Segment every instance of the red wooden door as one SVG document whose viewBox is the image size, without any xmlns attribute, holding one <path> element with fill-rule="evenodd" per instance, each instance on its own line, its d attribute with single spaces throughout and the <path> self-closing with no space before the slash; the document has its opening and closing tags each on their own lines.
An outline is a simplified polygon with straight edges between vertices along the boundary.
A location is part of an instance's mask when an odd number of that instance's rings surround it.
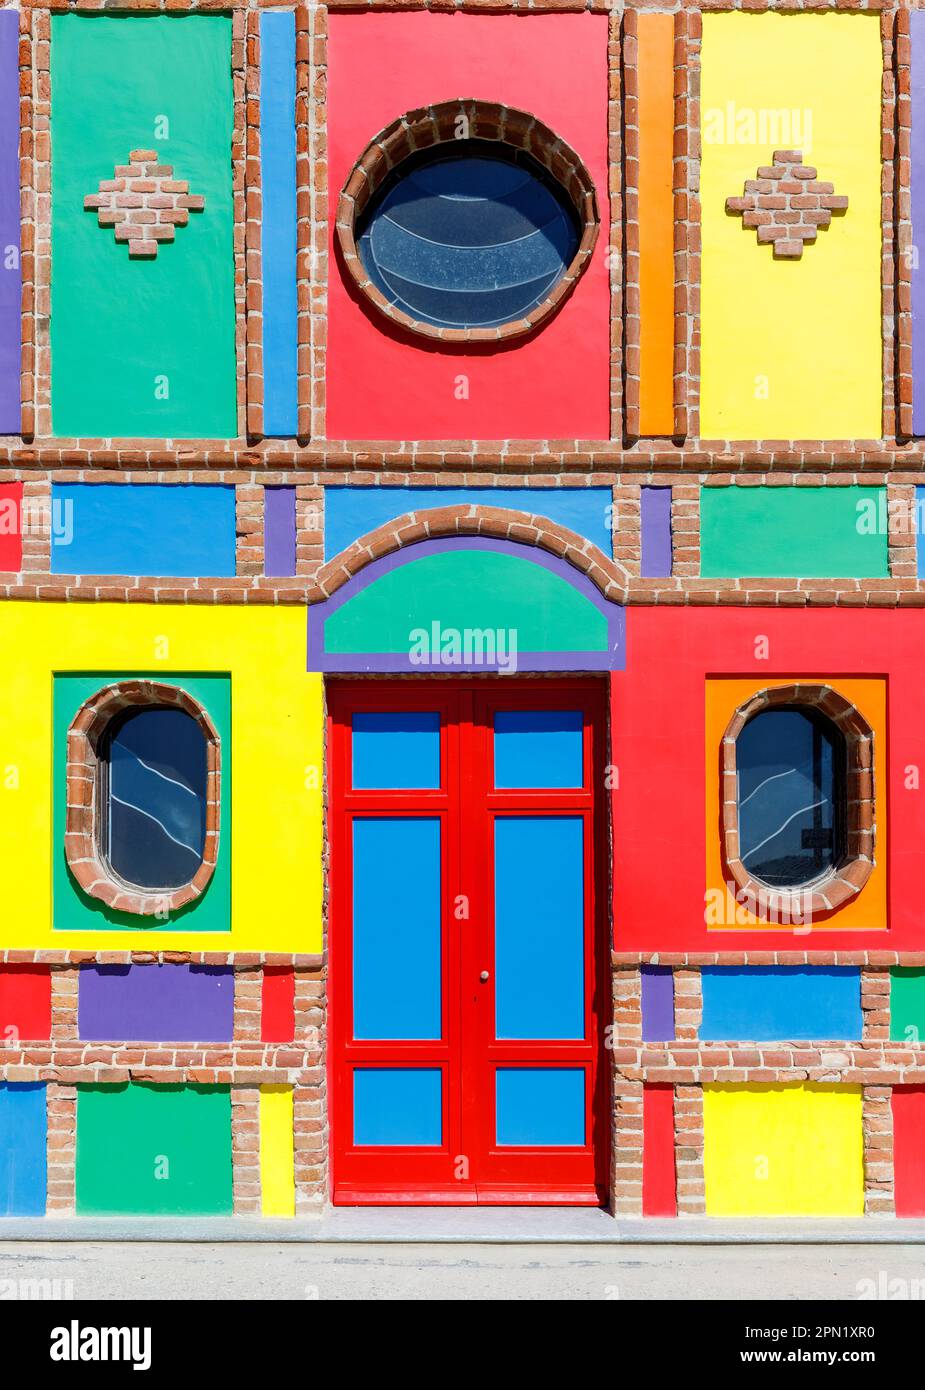
<svg viewBox="0 0 925 1390">
<path fill-rule="evenodd" d="M 609 1140 L 606 1069 L 600 1052 L 609 999 L 602 881 L 603 692 L 596 680 L 332 682 L 329 688 L 330 988 L 329 1096 L 331 1101 L 333 1197 L 337 1203 L 599 1203 L 605 1200 Z"/>
</svg>

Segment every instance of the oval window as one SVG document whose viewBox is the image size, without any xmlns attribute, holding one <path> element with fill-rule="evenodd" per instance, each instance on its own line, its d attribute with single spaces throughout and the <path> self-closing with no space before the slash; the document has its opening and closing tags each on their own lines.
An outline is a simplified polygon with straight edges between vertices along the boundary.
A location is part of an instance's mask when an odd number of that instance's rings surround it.
<svg viewBox="0 0 925 1390">
<path fill-rule="evenodd" d="M 545 301 L 572 263 L 581 242 L 581 228 L 575 207 L 566 192 L 538 162 L 523 151 L 497 141 L 451 141 L 406 159 L 385 181 L 357 223 L 356 237 L 360 258 L 371 281 L 390 304 L 414 321 L 450 330 L 495 328 L 527 317 Z"/>
<path fill-rule="evenodd" d="M 749 874 L 772 888 L 798 888 L 816 881 L 843 861 L 846 851 L 846 745 L 843 733 L 831 720 L 811 709 L 784 707 L 761 711 L 747 722 L 736 739 L 736 755 L 739 859 Z"/>
<path fill-rule="evenodd" d="M 208 776 L 208 741 L 199 722 L 183 710 L 153 706 L 133 711 L 111 722 L 101 754 L 104 802 L 100 819 L 101 850 L 113 873 L 125 882 L 144 889 L 173 889 L 191 882 L 203 862 L 207 827 Z"/>
</svg>

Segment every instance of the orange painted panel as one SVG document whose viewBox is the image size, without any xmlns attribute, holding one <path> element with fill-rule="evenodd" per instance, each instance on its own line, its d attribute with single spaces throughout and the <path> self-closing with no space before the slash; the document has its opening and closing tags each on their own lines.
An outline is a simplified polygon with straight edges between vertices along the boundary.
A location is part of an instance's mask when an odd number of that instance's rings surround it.
<svg viewBox="0 0 925 1390">
<path fill-rule="evenodd" d="M 673 433 L 674 303 L 673 133 L 674 125 L 673 86 L 674 17 L 670 14 L 652 13 L 638 16 L 638 149 L 640 344 L 640 432 L 644 435 L 669 435 Z"/>
<path fill-rule="evenodd" d="M 723 920 L 708 922 L 711 931 L 762 929 L 782 930 L 779 923 L 768 923 L 728 901 L 722 849 L 720 791 L 720 750 L 725 730 L 737 707 L 758 691 L 793 684 L 827 684 L 857 707 L 872 728 L 881 766 L 885 765 L 886 735 L 886 681 L 871 679 L 825 677 L 796 671 L 789 677 L 706 680 L 706 810 L 707 844 L 706 887 L 713 896 L 706 900 L 715 906 L 724 901 Z M 874 868 L 863 890 L 847 904 L 812 925 L 812 933 L 828 931 L 887 930 L 887 810 L 883 774 L 876 779 L 876 835 Z M 806 946 L 809 930 L 796 925 L 784 928 L 794 937 L 794 948 Z"/>
</svg>

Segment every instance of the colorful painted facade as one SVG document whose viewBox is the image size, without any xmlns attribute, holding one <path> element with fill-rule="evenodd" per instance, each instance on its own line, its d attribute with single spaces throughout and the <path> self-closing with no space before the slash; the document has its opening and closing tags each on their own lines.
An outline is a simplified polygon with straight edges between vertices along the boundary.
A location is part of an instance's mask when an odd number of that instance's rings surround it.
<svg viewBox="0 0 925 1390">
<path fill-rule="evenodd" d="M 925 9 L 906 3 L 639 6 L 583 0 L 525 10 L 514 1 L 266 3 L 51 4 L 0 7 L 0 846 L 7 872 L 0 944 L 0 1215 L 313 1215 L 329 1204 L 601 1204 L 619 1217 L 925 1215 L 925 934 L 917 887 L 925 865 L 923 588 L 925 472 Z"/>
</svg>

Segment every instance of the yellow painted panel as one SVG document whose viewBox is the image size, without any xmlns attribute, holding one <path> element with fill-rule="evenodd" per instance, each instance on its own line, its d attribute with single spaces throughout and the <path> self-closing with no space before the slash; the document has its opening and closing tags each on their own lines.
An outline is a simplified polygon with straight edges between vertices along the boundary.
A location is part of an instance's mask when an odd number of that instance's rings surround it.
<svg viewBox="0 0 925 1390">
<path fill-rule="evenodd" d="M 323 677 L 307 673 L 305 608 L 221 606 L 23 603 L 0 604 L 0 648 L 6 655 L 0 686 L 0 837 L 9 874 L 0 947 L 26 949 L 189 949 L 222 951 L 318 952 L 322 949 L 323 751 Z M 231 678 L 232 740 L 232 907 L 230 932 L 196 932 L 194 925 L 175 931 L 118 930 L 54 932 L 52 922 L 52 834 L 52 706 L 54 673 L 153 671 L 228 672 Z"/>
<path fill-rule="evenodd" d="M 859 710 L 873 730 L 879 770 L 875 769 L 876 820 L 875 865 L 864 888 L 842 908 L 812 923 L 812 932 L 888 929 L 887 896 L 887 851 L 888 817 L 885 791 L 887 761 L 886 682 L 880 679 L 823 677 L 795 672 L 792 676 L 762 679 L 717 678 L 706 681 L 705 771 L 707 926 L 714 931 L 739 931 L 764 928 L 793 933 L 795 946 L 809 944 L 810 933 L 804 925 L 764 921 L 735 902 L 734 893 L 738 890 L 725 871 L 721 825 L 721 772 L 720 753 L 724 732 L 737 708 L 758 691 L 795 684 L 829 685 Z"/>
<path fill-rule="evenodd" d="M 261 1085 L 259 1106 L 261 1205 L 262 1216 L 294 1217 L 295 1209 L 293 1128 L 293 1092 L 291 1087 L 280 1085 Z"/>
<path fill-rule="evenodd" d="M 882 394 L 881 330 L 880 129 L 882 58 L 878 14 L 730 13 L 703 16 L 701 213 L 702 219 L 702 336 L 701 435 L 705 438 L 752 439 L 836 439 L 880 437 Z M 802 148 L 805 161 L 850 201 L 845 215 L 836 215 L 798 260 L 778 259 L 740 219 L 724 211 L 727 196 L 742 196 L 743 183 L 770 162 L 775 148 Z"/>
<path fill-rule="evenodd" d="M 707 1215 L 718 1216 L 848 1216 L 864 1214 L 862 1099 L 860 1086 L 797 1085 L 708 1085 L 704 1087 L 704 1165 Z"/>
</svg>

